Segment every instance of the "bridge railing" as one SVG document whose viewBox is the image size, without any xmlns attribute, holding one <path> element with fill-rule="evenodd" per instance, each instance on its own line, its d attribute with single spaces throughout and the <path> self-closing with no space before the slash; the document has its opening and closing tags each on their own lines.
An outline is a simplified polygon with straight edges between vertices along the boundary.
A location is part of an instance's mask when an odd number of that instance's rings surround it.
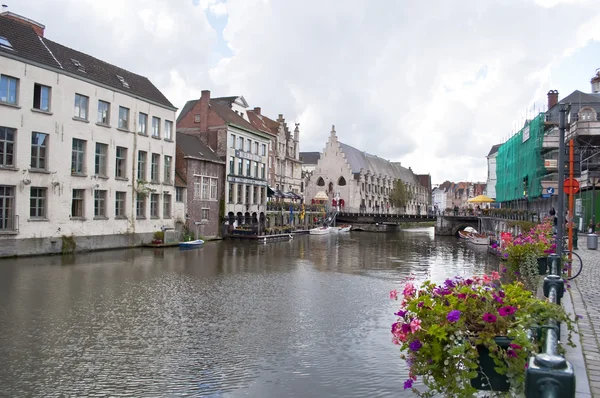
<svg viewBox="0 0 600 398">
<path fill-rule="evenodd" d="M 422 212 L 419 214 L 410 214 L 398 209 L 394 208 L 386 209 L 388 208 L 368 208 L 340 207 L 340 213 L 345 214 L 354 214 L 377 215 L 384 215 L 412 217 L 418 217 L 433 216 L 433 212 L 425 213 L 427 212 Z"/>
</svg>

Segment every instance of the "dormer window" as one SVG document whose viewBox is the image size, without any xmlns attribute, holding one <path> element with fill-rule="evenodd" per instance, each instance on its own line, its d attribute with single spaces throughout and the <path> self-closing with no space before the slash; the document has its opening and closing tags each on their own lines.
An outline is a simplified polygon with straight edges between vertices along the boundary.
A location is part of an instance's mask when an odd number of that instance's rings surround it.
<svg viewBox="0 0 600 398">
<path fill-rule="evenodd" d="M 115 76 L 119 79 L 119 80 L 123 86 L 123 87 L 128 88 L 130 88 L 129 84 L 128 84 L 122 76 L 118 75 Z"/>
<path fill-rule="evenodd" d="M 10 42 L 4 37 L 0 36 L 0 48 L 10 49 L 12 50 L 13 48 Z"/>
<path fill-rule="evenodd" d="M 77 67 L 78 71 L 85 73 L 86 72 L 84 67 L 78 60 L 72 59 L 71 60 L 75 67 Z"/>
<path fill-rule="evenodd" d="M 578 117 L 579 121 L 596 121 L 597 119 L 597 114 L 595 110 L 593 108 L 589 107 L 583 107 L 578 113 Z"/>
<path fill-rule="evenodd" d="M 200 123 L 200 115 L 196 114 L 198 115 L 194 115 L 194 122 L 196 123 Z"/>
</svg>

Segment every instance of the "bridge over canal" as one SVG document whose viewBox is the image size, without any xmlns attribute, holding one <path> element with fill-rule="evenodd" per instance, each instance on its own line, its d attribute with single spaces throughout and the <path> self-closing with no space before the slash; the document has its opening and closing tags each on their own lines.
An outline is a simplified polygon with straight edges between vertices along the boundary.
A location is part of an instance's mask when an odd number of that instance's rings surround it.
<svg viewBox="0 0 600 398">
<path fill-rule="evenodd" d="M 379 232 L 393 231 L 397 229 L 400 224 L 413 223 L 435 223 L 435 233 L 438 235 L 456 235 L 458 231 L 470 226 L 476 229 L 478 228 L 478 217 L 474 216 L 454 216 L 423 214 L 419 215 L 403 214 L 394 214 L 345 212 L 341 211 L 335 215 L 337 225 L 342 223 L 347 224 L 351 224 L 355 230 L 361 230 Z"/>
</svg>

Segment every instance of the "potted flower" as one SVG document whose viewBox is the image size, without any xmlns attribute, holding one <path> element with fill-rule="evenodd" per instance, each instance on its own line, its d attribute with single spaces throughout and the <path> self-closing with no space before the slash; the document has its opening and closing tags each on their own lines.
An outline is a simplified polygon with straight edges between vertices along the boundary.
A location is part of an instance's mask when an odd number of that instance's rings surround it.
<svg viewBox="0 0 600 398">
<path fill-rule="evenodd" d="M 499 273 L 493 272 L 491 276 L 449 279 L 439 285 L 427 280 L 419 287 L 410 279 L 406 284 L 402 292 L 390 291 L 390 298 L 401 300 L 400 308 L 395 314 L 398 318 L 392 326 L 393 343 L 399 345 L 409 369 L 409 377 L 403 386 L 422 396 L 471 397 L 477 390 L 510 391 L 515 394 L 522 393 L 524 386 L 526 365 L 530 356 L 538 353 L 541 347 L 539 342 L 530 340 L 528 331 L 539 325 L 545 325 L 549 319 L 565 322 L 569 329 L 568 342 L 572 345 L 573 320 L 569 317 L 561 306 L 537 298 L 519 282 L 501 284 Z M 412 384 L 420 377 L 428 389 L 427 393 L 421 394 Z"/>
</svg>

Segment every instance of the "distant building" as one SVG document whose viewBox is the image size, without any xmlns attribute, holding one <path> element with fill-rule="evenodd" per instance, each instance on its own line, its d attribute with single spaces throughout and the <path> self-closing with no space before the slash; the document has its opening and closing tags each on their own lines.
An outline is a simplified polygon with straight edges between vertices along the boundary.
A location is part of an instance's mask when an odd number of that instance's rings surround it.
<svg viewBox="0 0 600 398">
<path fill-rule="evenodd" d="M 299 149 L 300 132 L 298 123 L 296 123 L 293 134 L 289 129 L 282 114 L 279 114 L 277 121 L 271 119 L 263 115 L 260 108 L 256 107 L 253 111 L 248 111 L 249 120 L 256 129 L 272 135 L 270 148 L 269 169 L 269 176 L 268 180 L 271 188 L 278 193 L 292 193 L 298 195 L 302 192 L 302 173 Z"/>
<path fill-rule="evenodd" d="M 175 149 L 174 124 L 176 107 L 146 78 L 50 40 L 44 37 L 44 25 L 10 12 L 3 12 L 0 18 L 0 256 L 32 254 L 57 253 L 74 242 L 77 250 L 131 246 L 152 240 L 153 233 L 164 228 L 177 229 L 183 226 L 183 203 L 175 202 Z M 168 238 L 176 237 L 170 231 Z"/>
<path fill-rule="evenodd" d="M 487 166 L 488 168 L 486 186 L 485 191 L 485 195 L 493 199 L 497 198 L 496 197 L 496 184 L 497 180 L 496 171 L 496 159 L 498 154 L 498 150 L 502 144 L 498 144 L 493 146 L 487 156 Z"/>
<path fill-rule="evenodd" d="M 426 214 L 431 198 L 431 184 L 429 176 L 423 177 L 422 182 L 428 186 L 421 185 L 419 179 L 410 168 L 402 167 L 399 162 L 392 162 L 359 150 L 338 141 L 334 126 L 324 150 L 320 156 L 312 173 L 308 178 L 305 199 L 309 204 L 318 193 L 325 193 L 331 202 L 338 195 L 346 209 L 351 211 L 384 212 L 397 213 Z M 405 207 L 400 209 L 393 207 L 389 199 L 395 180 L 401 180 L 412 197 Z"/>
</svg>

